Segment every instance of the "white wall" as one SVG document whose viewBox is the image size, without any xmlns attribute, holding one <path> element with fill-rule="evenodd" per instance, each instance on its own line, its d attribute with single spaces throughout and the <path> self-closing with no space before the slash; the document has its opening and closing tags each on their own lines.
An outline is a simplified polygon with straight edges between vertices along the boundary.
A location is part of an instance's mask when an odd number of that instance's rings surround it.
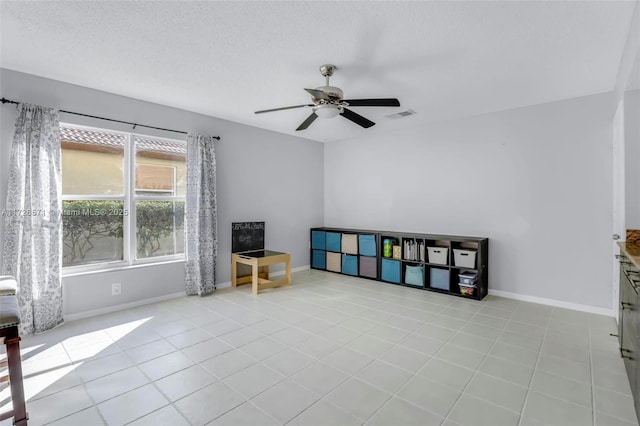
<svg viewBox="0 0 640 426">
<path fill-rule="evenodd" d="M 294 267 L 308 264 L 308 228 L 319 225 L 481 236 L 490 237 L 490 289 L 604 308 L 611 307 L 611 254 L 610 250 L 612 182 L 611 126 L 612 104 L 611 95 L 599 95 L 414 128 L 380 137 L 367 137 L 325 145 L 180 110 L 2 69 L 0 69 L 0 93 L 7 98 L 148 124 L 221 136 L 223 141 L 216 145 L 218 166 L 219 236 L 218 282 L 230 280 L 230 225 L 233 221 L 266 220 L 268 247 L 292 252 Z M 66 315 L 184 291 L 183 263 L 67 278 L 63 279 Z M 15 105 L 5 105 L 0 108 L 0 209 L 4 208 L 11 139 L 15 118 Z M 129 127 L 63 114 L 63 121 L 127 131 Z M 110 296 L 110 283 L 123 282 L 123 294 L 119 298 Z M 167 133 L 147 132 L 161 137 Z"/>
<path fill-rule="evenodd" d="M 368 137 L 365 130 L 361 139 L 325 144 L 325 226 L 363 228 L 490 237 L 489 289 L 606 309 L 611 307 L 612 139 L 613 94 L 604 94 L 485 115 L 409 129 L 384 136 Z"/>
<path fill-rule="evenodd" d="M 94 115 L 211 135 L 221 135 L 222 142 L 216 143 L 219 251 L 217 266 L 217 282 L 230 281 L 231 222 L 248 220 L 266 221 L 266 244 L 268 248 L 291 252 L 293 268 L 309 264 L 308 240 L 309 228 L 323 225 L 323 144 L 263 130 L 206 116 L 4 69 L 0 69 L 0 92 L 5 98 Z M 65 315 L 74 314 L 171 294 L 184 291 L 184 263 L 178 263 L 64 278 Z M 10 147 L 15 121 L 15 105 L 6 104 L 0 108 L 0 210 L 5 207 Z M 60 117 L 65 122 L 126 131 L 132 131 L 130 126 L 65 114 Z M 138 128 L 137 132 L 175 138 L 176 134 Z M 122 282 L 122 296 L 113 297 L 110 289 L 113 282 Z M 212 94 L 210 102 L 225 102 Z"/>
<path fill-rule="evenodd" d="M 625 91 L 624 98 L 624 129 L 625 151 L 625 221 L 627 229 L 640 229 L 640 169 L 638 165 L 640 161 L 640 90 Z"/>
</svg>

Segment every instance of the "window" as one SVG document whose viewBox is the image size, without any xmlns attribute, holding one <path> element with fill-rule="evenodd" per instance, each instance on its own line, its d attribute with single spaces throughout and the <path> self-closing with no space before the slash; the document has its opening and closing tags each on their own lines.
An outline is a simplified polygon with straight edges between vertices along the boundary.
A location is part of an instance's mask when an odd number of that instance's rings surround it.
<svg viewBox="0 0 640 426">
<path fill-rule="evenodd" d="M 136 195 L 176 195 L 175 180 L 176 166 L 170 166 L 151 164 L 145 164 L 138 162 L 136 164 L 136 187 L 135 189 Z"/>
<path fill-rule="evenodd" d="M 70 267 L 97 265 L 101 266 L 130 264 L 152 260 L 170 260 L 184 257 L 184 200 L 186 185 L 186 142 L 63 124 L 61 124 L 63 225 L 63 266 Z"/>
</svg>

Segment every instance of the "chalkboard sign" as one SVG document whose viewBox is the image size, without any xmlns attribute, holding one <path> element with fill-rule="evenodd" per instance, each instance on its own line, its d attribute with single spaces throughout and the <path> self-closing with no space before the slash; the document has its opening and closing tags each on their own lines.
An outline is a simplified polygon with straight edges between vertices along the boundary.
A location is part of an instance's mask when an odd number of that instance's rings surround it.
<svg viewBox="0 0 640 426">
<path fill-rule="evenodd" d="M 234 222 L 232 225 L 232 251 L 233 253 L 252 250 L 263 250 L 264 248 L 265 222 Z"/>
</svg>

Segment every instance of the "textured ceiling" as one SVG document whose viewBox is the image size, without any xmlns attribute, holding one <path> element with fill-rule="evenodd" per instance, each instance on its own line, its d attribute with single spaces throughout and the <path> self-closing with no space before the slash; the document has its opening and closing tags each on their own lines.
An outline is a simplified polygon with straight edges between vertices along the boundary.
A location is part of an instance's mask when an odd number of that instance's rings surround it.
<svg viewBox="0 0 640 426">
<path fill-rule="evenodd" d="M 542 103 L 613 90 L 620 61 L 636 1 L 548 1 L 336 2 L 104 1 L 0 1 L 1 18 L 0 67 L 28 73 L 320 141 L 333 141 L 414 126 L 419 124 Z M 375 121 L 378 125 L 366 130 L 341 117 L 317 121 L 307 130 L 295 133 L 295 129 L 311 111 L 302 109 L 255 115 L 254 110 L 309 103 L 309 96 L 301 89 L 325 84 L 317 68 L 325 62 L 339 66 L 330 83 L 343 89 L 346 98 L 398 97 L 402 108 L 352 108 L 357 112 Z M 417 115 L 395 120 L 384 116 L 411 108 Z"/>
</svg>

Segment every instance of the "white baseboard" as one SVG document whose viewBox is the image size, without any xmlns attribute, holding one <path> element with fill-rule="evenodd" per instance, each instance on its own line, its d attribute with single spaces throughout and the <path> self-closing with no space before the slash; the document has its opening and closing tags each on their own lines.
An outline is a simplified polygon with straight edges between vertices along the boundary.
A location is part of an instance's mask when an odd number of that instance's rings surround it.
<svg viewBox="0 0 640 426">
<path fill-rule="evenodd" d="M 560 301 L 558 300 L 532 296 L 509 292 L 489 289 L 488 294 L 490 295 L 529 302 L 568 309 L 584 312 L 598 314 L 616 318 L 616 313 L 611 309 L 594 307 L 592 306 Z"/>
<path fill-rule="evenodd" d="M 231 281 L 227 281 L 227 282 L 220 283 L 216 283 L 216 289 L 220 289 L 227 288 L 231 287 Z"/>
<path fill-rule="evenodd" d="M 73 314 L 64 314 L 64 321 L 73 321 L 117 311 L 132 308 L 139 306 L 171 299 L 184 296 L 187 294 L 184 292 L 175 293 L 136 301 L 103 308 L 96 309 Z"/>
<path fill-rule="evenodd" d="M 102 308 L 71 314 L 65 314 L 64 317 L 65 321 L 73 321 L 117 311 L 131 308 L 143 305 L 162 301 L 179 297 L 185 296 L 185 292 L 181 292 L 172 294 L 121 304 L 104 308 Z M 292 268 L 292 273 L 310 269 L 310 265 L 303 265 L 303 266 Z M 231 281 L 216 284 L 217 289 L 221 289 L 231 287 Z M 270 273 L 270 276 L 281 276 L 285 274 L 285 270 Z"/>
<path fill-rule="evenodd" d="M 551 299 L 498 290 L 489 289 L 488 294 L 494 296 L 540 304 L 602 315 L 616 318 L 617 314 L 613 309 L 601 308 Z M 65 321 L 73 321 L 86 318 L 148 304 L 185 296 L 185 291 L 156 297 L 113 306 L 91 310 L 73 314 L 64 314 Z M 227 281 L 215 285 L 219 289 L 227 288 L 231 287 L 231 281 Z M 304 265 L 292 269 L 292 273 L 310 269 L 310 265 Z M 281 276 L 285 274 L 284 270 L 270 273 L 270 276 Z"/>
</svg>

